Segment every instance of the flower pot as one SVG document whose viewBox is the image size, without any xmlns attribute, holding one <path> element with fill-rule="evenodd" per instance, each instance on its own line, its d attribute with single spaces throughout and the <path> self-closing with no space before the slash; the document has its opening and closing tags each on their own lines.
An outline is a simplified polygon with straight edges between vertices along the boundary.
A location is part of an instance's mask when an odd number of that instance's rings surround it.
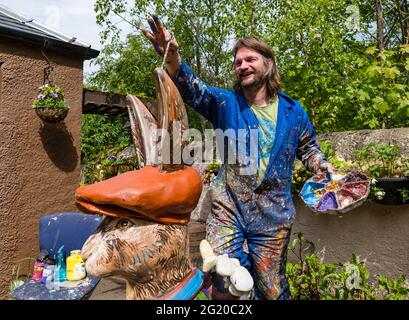
<svg viewBox="0 0 409 320">
<path fill-rule="evenodd" d="M 35 108 L 36 114 L 44 121 L 50 123 L 56 123 L 60 122 L 65 119 L 68 113 L 68 109 L 56 108 L 41 107 L 39 108 Z"/>
<path fill-rule="evenodd" d="M 376 199 L 374 201 L 378 203 L 392 205 L 400 205 L 405 204 L 400 193 L 397 189 L 409 188 L 409 178 L 403 177 L 401 178 L 377 178 L 376 187 L 382 188 L 385 193 L 384 197 L 380 200 Z"/>
</svg>

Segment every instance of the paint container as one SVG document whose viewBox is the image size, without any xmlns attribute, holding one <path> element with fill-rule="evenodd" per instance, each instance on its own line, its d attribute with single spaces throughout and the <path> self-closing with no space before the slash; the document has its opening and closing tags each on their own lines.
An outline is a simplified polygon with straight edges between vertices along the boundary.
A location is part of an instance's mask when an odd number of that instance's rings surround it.
<svg viewBox="0 0 409 320">
<path fill-rule="evenodd" d="M 54 289 L 53 274 L 52 274 L 48 276 L 47 277 L 45 282 L 45 286 L 48 290 L 52 290 Z"/>
<path fill-rule="evenodd" d="M 346 183 L 343 187 L 343 189 L 348 191 L 359 196 L 361 196 L 365 195 L 369 187 L 369 183 L 365 182 L 354 182 L 352 183 Z"/>
<path fill-rule="evenodd" d="M 55 260 L 51 258 L 47 258 L 45 262 L 43 273 L 40 282 L 45 284 L 47 282 L 47 278 L 50 277 L 52 280 L 53 276 L 53 273 L 56 266 Z"/>
<path fill-rule="evenodd" d="M 358 196 L 348 191 L 344 190 L 339 190 L 337 193 L 337 199 L 339 204 L 339 208 L 345 208 L 349 206 L 358 200 L 359 198 Z"/>
<path fill-rule="evenodd" d="M 60 267 L 57 265 L 54 269 L 52 281 L 53 282 L 49 281 L 47 285 L 46 283 L 46 288 L 48 285 L 48 289 L 52 289 L 57 291 L 60 290 L 60 283 L 64 281 L 60 281 Z"/>
<path fill-rule="evenodd" d="M 320 213 L 337 214 L 343 214 L 355 208 L 363 203 L 368 197 L 370 185 L 370 179 L 363 174 L 357 171 L 350 171 L 347 175 L 339 174 L 330 174 L 330 180 L 326 181 L 325 176 L 314 176 L 308 180 L 306 182 L 301 191 L 300 195 L 305 204 L 309 206 L 312 210 Z"/>
<path fill-rule="evenodd" d="M 59 249 L 57 253 L 56 263 L 56 267 L 54 271 L 54 281 L 57 282 L 62 282 L 66 281 L 66 265 L 65 252 L 65 248 L 63 244 Z"/>
<path fill-rule="evenodd" d="M 34 265 L 34 269 L 32 279 L 33 280 L 37 282 L 39 282 L 41 279 L 43 272 L 44 266 L 44 262 L 36 260 Z"/>
<path fill-rule="evenodd" d="M 321 199 L 316 208 L 317 208 L 318 211 L 326 211 L 329 209 L 337 209 L 338 207 L 334 192 L 327 192 Z"/>
<path fill-rule="evenodd" d="M 314 207 L 319 201 L 323 191 L 324 191 L 325 184 L 321 183 L 317 183 L 313 181 L 308 181 L 304 186 L 301 192 L 301 196 L 305 203 L 309 206 Z"/>
<path fill-rule="evenodd" d="M 358 182 L 367 181 L 369 180 L 367 176 L 360 172 L 355 170 L 352 171 L 346 175 L 345 180 L 345 182 Z"/>
<path fill-rule="evenodd" d="M 70 252 L 70 256 L 68 257 L 66 261 L 67 271 L 67 280 L 70 281 L 75 281 L 83 279 L 86 277 L 85 265 L 80 253 L 82 251 L 78 250 L 74 250 Z"/>
<path fill-rule="evenodd" d="M 38 282 L 41 280 L 43 273 L 44 269 L 45 261 L 48 255 L 48 251 L 44 250 L 45 251 L 41 251 L 34 264 L 34 268 L 33 273 L 32 280 Z"/>
</svg>

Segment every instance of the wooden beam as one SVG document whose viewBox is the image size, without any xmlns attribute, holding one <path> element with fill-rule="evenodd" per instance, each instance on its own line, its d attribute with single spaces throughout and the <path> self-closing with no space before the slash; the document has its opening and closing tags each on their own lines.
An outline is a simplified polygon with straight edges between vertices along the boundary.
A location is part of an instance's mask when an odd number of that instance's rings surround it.
<svg viewBox="0 0 409 320">
<path fill-rule="evenodd" d="M 120 94 L 116 94 L 107 92 L 103 92 L 84 89 L 83 92 L 83 103 L 82 114 L 98 114 L 108 116 L 128 116 L 128 111 L 126 103 L 126 95 Z M 157 106 L 156 102 L 152 99 L 138 97 L 146 106 L 156 119 L 157 117 Z"/>
</svg>

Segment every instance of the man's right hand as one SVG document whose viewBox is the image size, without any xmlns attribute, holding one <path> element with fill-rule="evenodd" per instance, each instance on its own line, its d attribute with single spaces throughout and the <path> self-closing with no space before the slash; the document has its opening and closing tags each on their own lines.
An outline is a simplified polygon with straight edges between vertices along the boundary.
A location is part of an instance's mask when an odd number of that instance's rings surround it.
<svg viewBox="0 0 409 320">
<path fill-rule="evenodd" d="M 140 28 L 145 37 L 150 41 L 157 52 L 163 57 L 166 53 L 165 61 L 166 67 L 170 74 L 170 76 L 174 76 L 179 68 L 180 64 L 180 59 L 178 51 L 179 46 L 174 36 L 165 28 L 157 15 L 153 15 L 148 21 L 151 31 L 146 30 L 145 28 Z M 169 43 L 167 54 L 166 49 Z"/>
</svg>

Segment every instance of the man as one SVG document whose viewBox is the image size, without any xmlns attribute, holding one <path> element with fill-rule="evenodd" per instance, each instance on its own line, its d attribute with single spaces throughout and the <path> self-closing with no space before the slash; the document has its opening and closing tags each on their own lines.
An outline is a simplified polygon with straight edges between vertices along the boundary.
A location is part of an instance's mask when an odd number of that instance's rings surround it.
<svg viewBox="0 0 409 320">
<path fill-rule="evenodd" d="M 295 213 L 291 195 L 291 174 L 296 155 L 312 173 L 321 174 L 325 171 L 332 171 L 331 165 L 327 162 L 316 141 L 315 133 L 306 113 L 298 102 L 280 91 L 280 79 L 277 69 L 274 55 L 265 43 L 255 38 L 240 39 L 233 49 L 235 74 L 237 78 L 233 91 L 210 86 L 199 79 L 185 62 L 181 61 L 176 40 L 163 26 L 155 15 L 149 22 L 152 32 L 142 29 L 143 33 L 152 43 L 160 55 L 166 54 L 166 68 L 179 90 L 185 102 L 194 108 L 208 119 L 216 129 L 246 130 L 249 134 L 244 138 L 247 147 L 250 143 L 251 130 L 257 130 L 258 134 L 257 171 L 253 174 L 242 174 L 241 169 L 247 164 L 238 163 L 234 164 L 224 163 L 214 184 L 212 209 L 207 222 L 207 239 L 217 254 L 227 253 L 230 257 L 239 259 L 241 264 L 247 268 L 254 278 L 256 287 L 254 293 L 255 299 L 290 299 L 289 287 L 285 276 L 286 254 Z M 241 138 L 236 137 L 238 145 Z M 243 152 L 249 152 L 247 148 Z"/>
</svg>

